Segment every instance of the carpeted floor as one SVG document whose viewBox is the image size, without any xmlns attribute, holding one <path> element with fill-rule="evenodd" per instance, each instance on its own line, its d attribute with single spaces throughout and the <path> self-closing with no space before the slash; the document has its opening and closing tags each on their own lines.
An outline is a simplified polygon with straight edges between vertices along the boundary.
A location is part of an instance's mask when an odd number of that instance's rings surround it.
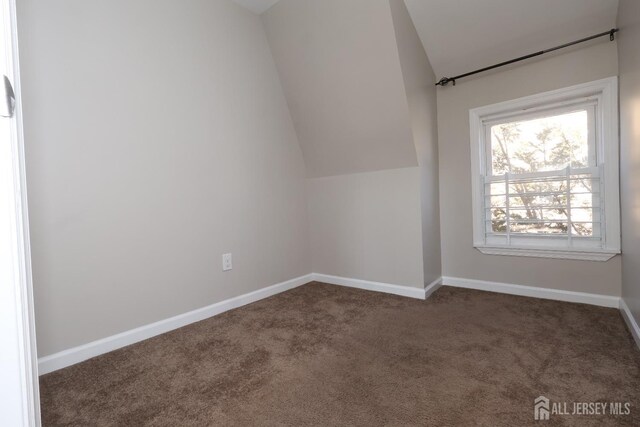
<svg viewBox="0 0 640 427">
<path fill-rule="evenodd" d="M 440 289 L 425 301 L 311 282 L 302 287 L 41 377 L 42 420 L 45 426 L 133 426 L 284 425 L 293 426 L 464 425 L 509 426 L 538 425 L 640 425 L 640 353 L 626 329 L 618 310 L 445 287 Z M 630 402 L 631 415 L 583 416 L 551 415 L 551 421 L 533 423 L 533 400 L 542 394 L 555 402 L 566 402 L 570 412 L 573 402 Z"/>
</svg>

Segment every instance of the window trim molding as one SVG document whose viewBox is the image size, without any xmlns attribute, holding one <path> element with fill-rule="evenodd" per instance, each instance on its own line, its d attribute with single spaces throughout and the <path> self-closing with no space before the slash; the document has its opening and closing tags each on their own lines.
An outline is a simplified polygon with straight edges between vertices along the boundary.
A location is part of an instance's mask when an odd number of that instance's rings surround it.
<svg viewBox="0 0 640 427">
<path fill-rule="evenodd" d="M 620 252 L 619 153 L 618 78 L 615 76 L 607 78 L 472 109 L 469 112 L 471 160 L 473 233 L 473 246 L 484 254 L 522 256 L 597 261 L 607 261 Z M 571 105 L 594 97 L 598 99 L 598 106 L 596 110 L 596 123 L 601 124 L 597 130 L 599 143 L 596 147 L 598 157 L 604 165 L 604 220 L 603 247 L 591 249 L 547 247 L 504 246 L 487 244 L 485 235 L 482 176 L 486 166 L 484 123 L 503 115 L 512 115 L 516 116 L 540 109 L 544 110 L 551 106 Z"/>
<path fill-rule="evenodd" d="M 491 255 L 519 256 L 528 257 L 550 258 L 574 260 L 597 261 L 607 261 L 621 252 L 618 251 L 611 251 L 604 249 L 600 250 L 560 249 L 534 248 L 513 247 L 501 246 L 476 246 L 477 249 L 484 254 Z"/>
</svg>

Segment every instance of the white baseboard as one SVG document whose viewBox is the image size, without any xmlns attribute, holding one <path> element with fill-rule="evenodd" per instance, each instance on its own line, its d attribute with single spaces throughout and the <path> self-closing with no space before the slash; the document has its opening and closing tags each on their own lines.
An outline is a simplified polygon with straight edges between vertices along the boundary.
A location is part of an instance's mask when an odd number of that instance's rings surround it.
<svg viewBox="0 0 640 427">
<path fill-rule="evenodd" d="M 640 348 L 640 329 L 624 301 L 618 297 L 567 291 L 451 277 L 442 277 L 435 280 L 424 288 L 416 288 L 385 283 L 313 273 L 242 295 L 192 311 L 66 350 L 38 359 L 39 375 L 46 374 L 103 354 L 208 318 L 294 288 L 313 281 L 403 296 L 425 300 L 442 285 L 481 290 L 524 296 L 619 308 Z"/>
<path fill-rule="evenodd" d="M 637 345 L 640 349 L 640 327 L 637 322 L 627 305 L 622 297 L 620 300 L 620 310 L 623 317 Z"/>
<path fill-rule="evenodd" d="M 424 288 L 418 288 L 371 281 L 347 278 L 317 273 L 312 274 L 314 281 L 360 289 L 380 292 L 392 294 L 424 300 L 426 294 Z"/>
<path fill-rule="evenodd" d="M 494 282 L 443 276 L 443 285 L 448 286 L 480 290 L 507 294 L 562 301 L 587 304 L 612 308 L 620 308 L 620 298 L 615 296 L 586 293 L 544 288 Z"/>
<path fill-rule="evenodd" d="M 439 277 L 425 287 L 425 299 L 429 298 L 431 294 L 432 294 L 438 289 L 442 286 L 443 281 L 443 277 Z"/>
<path fill-rule="evenodd" d="M 257 301 L 294 288 L 313 281 L 312 274 L 303 276 L 232 298 L 195 310 L 163 320 L 127 331 L 47 356 L 38 359 L 39 374 L 41 375 L 70 366 L 88 359 L 150 338 L 190 324 Z"/>
<path fill-rule="evenodd" d="M 440 278 L 433 282 L 424 289 L 334 276 L 313 273 L 261 289 L 163 320 L 56 353 L 38 359 L 38 366 L 39 376 L 79 363 L 86 360 L 153 337 L 187 325 L 257 301 L 294 288 L 313 281 L 394 294 L 413 298 L 424 299 L 436 290 L 442 283 Z"/>
</svg>

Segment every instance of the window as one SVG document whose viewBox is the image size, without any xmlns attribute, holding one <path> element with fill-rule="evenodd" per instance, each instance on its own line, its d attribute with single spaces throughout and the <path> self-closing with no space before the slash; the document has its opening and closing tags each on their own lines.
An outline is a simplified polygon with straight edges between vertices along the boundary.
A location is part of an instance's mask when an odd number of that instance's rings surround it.
<svg viewBox="0 0 640 427">
<path fill-rule="evenodd" d="M 603 80 L 511 101 L 470 110 L 473 189 L 474 246 L 486 254 L 530 256 L 606 261 L 620 252 L 618 160 L 617 78 Z"/>
</svg>

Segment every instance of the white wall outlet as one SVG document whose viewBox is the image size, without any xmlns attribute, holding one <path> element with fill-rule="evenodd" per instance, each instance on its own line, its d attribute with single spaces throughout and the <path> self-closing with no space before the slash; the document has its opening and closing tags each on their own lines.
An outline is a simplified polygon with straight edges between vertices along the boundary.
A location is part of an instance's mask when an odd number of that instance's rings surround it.
<svg viewBox="0 0 640 427">
<path fill-rule="evenodd" d="M 231 253 L 227 253 L 222 255 L 222 265 L 223 271 L 227 271 L 232 270 L 232 255 Z"/>
</svg>

